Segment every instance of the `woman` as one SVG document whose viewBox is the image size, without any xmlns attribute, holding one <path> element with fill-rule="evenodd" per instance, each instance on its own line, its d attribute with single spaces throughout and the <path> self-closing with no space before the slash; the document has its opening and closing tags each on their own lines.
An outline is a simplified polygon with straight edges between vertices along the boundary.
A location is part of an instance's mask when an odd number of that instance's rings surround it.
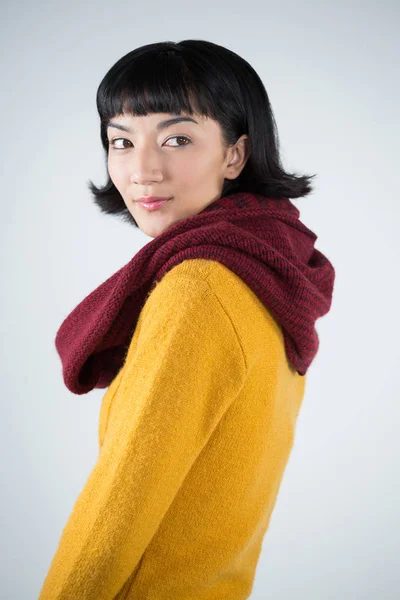
<svg viewBox="0 0 400 600">
<path fill-rule="evenodd" d="M 40 600 L 75 599 L 79 600 L 224 598 L 236 600 L 249 598 L 263 541 L 294 440 L 296 422 L 305 391 L 306 373 L 319 347 L 315 321 L 330 310 L 335 272 L 329 260 L 313 246 L 318 237 L 299 220 L 299 210 L 288 200 L 309 194 L 311 176 L 298 176 L 285 172 L 280 162 L 276 126 L 265 88 L 252 67 L 235 53 L 213 43 L 197 40 L 149 44 L 125 55 L 108 71 L 97 91 L 102 143 L 106 154 L 108 179 L 102 188 L 89 183 L 95 202 L 103 212 L 120 216 L 153 238 L 122 268 L 90 294 L 67 317 L 57 333 L 56 346 L 62 360 L 65 385 L 76 395 L 108 386 L 100 408 L 98 460 L 70 515 L 40 594 Z"/>
</svg>

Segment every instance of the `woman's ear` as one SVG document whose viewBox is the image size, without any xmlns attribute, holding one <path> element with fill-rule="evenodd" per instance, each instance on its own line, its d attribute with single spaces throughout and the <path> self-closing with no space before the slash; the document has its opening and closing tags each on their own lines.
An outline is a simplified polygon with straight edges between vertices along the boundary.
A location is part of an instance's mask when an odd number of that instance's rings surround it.
<svg viewBox="0 0 400 600">
<path fill-rule="evenodd" d="M 234 145 L 229 148 L 227 154 L 227 164 L 225 170 L 225 177 L 228 179 L 235 179 L 239 176 L 245 165 L 250 155 L 250 150 L 249 139 L 247 135 L 243 134 Z"/>
</svg>

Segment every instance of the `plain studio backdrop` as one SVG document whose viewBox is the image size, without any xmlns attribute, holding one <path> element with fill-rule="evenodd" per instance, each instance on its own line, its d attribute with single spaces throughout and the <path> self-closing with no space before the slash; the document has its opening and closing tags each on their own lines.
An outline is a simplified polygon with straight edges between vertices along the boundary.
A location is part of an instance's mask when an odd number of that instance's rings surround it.
<svg viewBox="0 0 400 600">
<path fill-rule="evenodd" d="M 72 508 L 96 461 L 99 408 L 105 389 L 80 396 L 69 393 L 63 382 L 60 360 L 54 346 L 55 333 L 66 315 L 90 292 L 124 264 L 151 238 L 128 224 L 99 212 L 85 183 L 89 177 L 98 185 L 106 180 L 95 99 L 97 87 L 105 73 L 121 56 L 141 45 L 165 40 L 204 39 L 226 46 L 250 62 L 265 84 L 277 121 L 284 167 L 300 173 L 317 173 L 314 193 L 293 203 L 301 210 L 301 220 L 319 236 L 314 246 L 328 256 L 337 271 L 331 312 L 316 322 L 321 347 L 309 371 L 306 391 L 297 425 L 295 441 L 264 542 L 251 599 L 359 600 L 396 599 L 399 593 L 399 367 L 399 151 L 399 5 L 396 1 L 274 2 L 246 2 L 154 3 L 2 2 L 1 110 L 2 270 L 2 392 L 1 597 L 8 600 L 36 599 Z"/>
</svg>

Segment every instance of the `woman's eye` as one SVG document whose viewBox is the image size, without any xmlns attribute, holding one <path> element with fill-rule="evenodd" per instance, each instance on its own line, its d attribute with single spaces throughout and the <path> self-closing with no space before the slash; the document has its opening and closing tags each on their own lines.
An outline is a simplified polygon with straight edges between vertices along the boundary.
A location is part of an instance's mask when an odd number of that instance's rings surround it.
<svg viewBox="0 0 400 600">
<path fill-rule="evenodd" d="M 170 138 L 166 141 L 170 141 L 172 139 L 181 139 L 185 140 L 189 143 L 191 143 L 191 141 L 188 137 L 184 136 L 174 136 Z M 178 147 L 182 145 L 184 146 L 189 144 L 184 143 L 186 144 L 178 144 Z"/>
<path fill-rule="evenodd" d="M 116 138 L 111 141 L 111 147 L 116 150 L 122 150 L 126 148 L 124 147 L 117 147 L 114 145 L 115 143 L 120 141 L 124 142 L 128 142 L 131 143 L 130 141 L 124 138 Z"/>
<path fill-rule="evenodd" d="M 113 149 L 118 150 L 122 150 L 126 149 L 126 146 L 120 145 L 119 147 L 114 145 L 118 142 L 122 142 L 122 144 L 127 141 L 130 145 L 132 143 L 131 142 L 125 138 L 116 138 L 109 142 L 109 143 Z M 186 136 L 174 136 L 170 138 L 164 143 L 174 139 L 179 140 L 185 140 L 184 144 L 178 144 L 174 146 L 174 145 L 171 147 L 178 147 L 185 146 L 191 143 L 191 140 Z"/>
</svg>

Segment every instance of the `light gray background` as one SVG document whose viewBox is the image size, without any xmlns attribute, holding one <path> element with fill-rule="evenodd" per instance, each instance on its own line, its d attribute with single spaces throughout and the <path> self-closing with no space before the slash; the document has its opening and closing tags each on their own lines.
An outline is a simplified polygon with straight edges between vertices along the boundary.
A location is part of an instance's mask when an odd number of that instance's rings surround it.
<svg viewBox="0 0 400 600">
<path fill-rule="evenodd" d="M 63 385 L 60 360 L 54 346 L 54 336 L 63 319 L 86 295 L 127 262 L 150 238 L 127 224 L 101 214 L 91 201 L 86 179 L 102 183 L 106 177 L 94 96 L 101 78 L 120 57 L 136 47 L 152 42 L 196 38 L 217 42 L 237 52 L 252 64 L 265 84 L 277 120 L 284 166 L 297 172 L 318 173 L 313 195 L 295 201 L 303 222 L 319 236 L 315 246 L 331 259 L 337 271 L 332 311 L 317 322 L 321 348 L 312 365 L 292 451 L 258 565 L 252 599 L 363 600 L 392 600 L 399 595 L 399 316 L 399 42 L 399 5 L 395 2 L 254 2 L 82 3 L 6 2 L 2 4 L 1 108 L 2 276 L 2 391 L 1 598 L 24 600 L 37 598 L 67 518 L 96 461 L 98 416 L 103 390 L 77 397 Z"/>
</svg>

